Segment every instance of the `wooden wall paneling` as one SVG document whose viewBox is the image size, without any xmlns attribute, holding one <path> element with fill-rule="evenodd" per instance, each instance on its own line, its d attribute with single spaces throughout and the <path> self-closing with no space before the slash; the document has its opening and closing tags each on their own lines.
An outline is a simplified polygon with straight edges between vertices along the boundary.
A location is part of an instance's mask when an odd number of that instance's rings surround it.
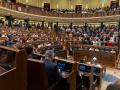
<svg viewBox="0 0 120 90">
<path fill-rule="evenodd" d="M 95 57 L 96 57 L 98 62 L 102 64 L 103 65 L 110 67 L 115 67 L 116 57 L 116 53 L 105 52 L 101 51 L 85 51 L 82 50 L 78 51 L 74 51 L 73 58 L 74 61 L 80 62 L 81 58 L 82 60 L 84 56 L 88 56 L 87 57 L 88 60 L 86 61 L 91 62 L 94 56 Z"/>
<path fill-rule="evenodd" d="M 70 86 L 70 90 L 76 90 L 76 82 L 77 70 L 77 63 L 75 63 L 73 64 L 72 73 L 68 79 L 68 82 Z"/>
<path fill-rule="evenodd" d="M 20 51 L 18 54 L 17 52 L 16 58 L 17 62 L 16 60 L 16 66 L 17 72 L 16 70 L 17 78 L 17 83 L 16 81 L 17 85 L 17 90 L 26 90 L 27 86 L 27 56 L 24 50 Z"/>
<path fill-rule="evenodd" d="M 25 61 L 26 63 L 26 57 L 24 51 L 20 51 L 17 49 L 12 48 L 3 46 L 0 46 L 1 49 L 4 49 L 9 51 L 16 52 L 16 54 L 15 58 L 16 64 L 14 68 L 9 70 L 10 71 L 6 71 L 5 73 L 0 74 L 0 89 L 3 90 L 26 90 L 26 85 L 27 87 L 26 80 L 26 66 L 25 68 L 26 64 Z"/>
<path fill-rule="evenodd" d="M 4 73 L 0 75 L 0 89 L 3 90 L 17 90 L 16 83 L 16 77 L 17 79 L 16 74 L 16 68 L 13 68 L 13 69 Z"/>
<path fill-rule="evenodd" d="M 27 68 L 28 78 L 27 76 L 28 80 L 27 78 L 28 86 L 27 90 L 50 90 L 48 88 L 48 84 L 47 75 L 46 75 L 44 63 L 41 61 L 40 61 L 33 59 L 28 59 L 27 62 Z"/>
<path fill-rule="evenodd" d="M 58 51 L 56 54 L 56 56 L 60 58 L 67 59 L 67 50 L 61 50 L 63 51 Z"/>
</svg>

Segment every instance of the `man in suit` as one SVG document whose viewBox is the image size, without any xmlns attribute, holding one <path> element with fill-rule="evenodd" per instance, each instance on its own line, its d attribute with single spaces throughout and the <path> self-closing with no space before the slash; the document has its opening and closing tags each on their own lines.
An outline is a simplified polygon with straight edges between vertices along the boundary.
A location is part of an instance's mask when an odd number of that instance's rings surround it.
<svg viewBox="0 0 120 90">
<path fill-rule="evenodd" d="M 45 60 L 44 60 L 46 72 L 47 72 L 48 80 L 48 82 L 49 86 L 50 86 L 58 80 L 59 80 L 59 74 L 57 68 L 57 64 L 56 64 L 52 62 L 53 60 L 54 52 L 51 50 L 47 50 L 45 54 Z"/>
<path fill-rule="evenodd" d="M 44 60 L 46 72 L 47 72 L 48 82 L 48 87 L 49 87 L 55 83 L 55 82 L 59 80 L 59 84 L 55 90 L 69 90 L 69 86 L 66 80 L 67 79 L 62 78 L 60 73 L 58 72 L 57 65 L 56 63 L 53 63 L 53 58 L 54 54 L 53 50 L 47 50 L 45 54 L 45 60 Z"/>
</svg>

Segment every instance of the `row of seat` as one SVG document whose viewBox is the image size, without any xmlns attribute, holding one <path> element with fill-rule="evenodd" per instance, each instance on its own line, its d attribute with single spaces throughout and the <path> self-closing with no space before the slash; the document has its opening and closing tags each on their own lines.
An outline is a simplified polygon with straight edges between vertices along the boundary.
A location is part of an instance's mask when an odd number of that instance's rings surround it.
<svg viewBox="0 0 120 90">
<path fill-rule="evenodd" d="M 67 77 L 68 82 L 70 85 L 70 90 L 75 90 L 79 89 L 78 90 L 83 86 L 84 86 L 84 88 L 91 90 L 94 88 L 93 82 L 96 80 L 97 77 L 97 81 L 96 84 L 98 89 L 100 90 L 101 86 L 101 82 L 103 73 L 103 68 L 95 67 L 94 66 L 94 65 L 83 64 L 77 63 L 73 61 L 65 59 L 62 59 L 55 57 L 54 60 L 55 63 L 57 63 L 58 70 L 61 72 L 64 71 L 62 72 L 66 72 L 68 73 L 66 74 L 71 74 L 70 77 Z M 45 56 L 43 55 L 37 55 L 42 58 L 43 57 Z M 85 85 L 85 81 L 87 84 L 88 85 Z M 88 83 L 87 80 L 91 82 Z M 40 61 L 38 60 L 37 60 L 38 62 Z M 65 75 L 66 73 L 64 74 Z"/>
<path fill-rule="evenodd" d="M 58 84 L 59 86 L 59 81 L 58 81 L 52 85 L 52 86 L 48 88 L 48 82 L 46 73 L 45 69 L 45 65 L 43 61 L 35 59 L 28 59 L 27 61 L 27 55 L 26 55 L 24 50 L 18 51 L 20 50 L 9 48 L 10 47 L 0 46 L 0 50 L 3 51 L 9 51 L 17 53 L 15 55 L 15 57 L 10 61 L 15 60 L 15 65 L 10 69 L 6 71 L 3 71 L 0 75 L 0 86 L 1 90 L 55 90 L 52 88 L 57 87 Z M 66 78 L 70 86 L 70 90 L 76 90 L 77 85 L 76 84 L 76 76 L 79 70 L 78 71 L 78 66 L 81 65 L 73 61 L 69 61 L 64 59 L 55 58 L 54 62 L 55 61 L 57 63 L 58 69 L 62 69 L 59 71 L 65 71 L 63 75 L 63 78 Z M 66 69 L 63 67 L 61 67 L 61 64 L 67 64 Z M 90 76 L 90 81 L 93 79 L 91 79 L 93 76 L 92 72 L 89 73 L 91 73 L 89 77 L 88 75 L 88 79 Z M 90 87 L 92 87 L 91 83 L 90 83 Z M 66 77 L 67 74 L 69 77 Z M 82 72 L 85 73 L 86 76 L 86 72 Z M 86 65 L 84 66 L 89 66 L 87 65 Z M 55 78 L 53 77 L 52 77 L 50 78 Z M 2 68 L 1 70 L 3 70 Z M 70 75 L 68 75 L 69 73 Z M 69 70 L 70 69 L 72 70 Z M 66 72 L 68 73 L 65 73 Z"/>
</svg>

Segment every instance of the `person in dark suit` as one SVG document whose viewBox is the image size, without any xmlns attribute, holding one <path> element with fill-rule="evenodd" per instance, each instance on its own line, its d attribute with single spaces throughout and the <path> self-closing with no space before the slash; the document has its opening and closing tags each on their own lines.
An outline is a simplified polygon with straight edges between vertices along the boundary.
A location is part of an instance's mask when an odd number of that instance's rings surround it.
<svg viewBox="0 0 120 90">
<path fill-rule="evenodd" d="M 55 53 L 51 50 L 47 50 L 45 54 L 45 60 L 44 60 L 46 72 L 47 72 L 48 82 L 49 86 L 50 86 L 58 80 L 59 80 L 59 76 L 60 78 L 57 68 L 57 64 L 52 62 L 54 54 Z"/>
<path fill-rule="evenodd" d="M 60 73 L 58 72 L 57 65 L 56 63 L 53 63 L 53 58 L 54 54 L 53 50 L 47 50 L 45 53 L 45 61 L 44 59 L 46 74 L 47 72 L 48 82 L 48 87 L 49 87 L 55 83 L 57 81 L 59 81 L 59 86 L 58 84 L 57 88 L 53 89 L 56 90 L 69 90 L 69 84 L 68 84 L 66 79 L 62 78 Z"/>
</svg>

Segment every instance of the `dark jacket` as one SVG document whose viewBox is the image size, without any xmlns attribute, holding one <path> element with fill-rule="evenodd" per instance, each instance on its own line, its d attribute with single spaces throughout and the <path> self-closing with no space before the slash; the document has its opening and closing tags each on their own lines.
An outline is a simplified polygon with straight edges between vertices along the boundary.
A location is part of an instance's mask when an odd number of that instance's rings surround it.
<svg viewBox="0 0 120 90">
<path fill-rule="evenodd" d="M 49 86 L 50 86 L 58 80 L 60 76 L 59 76 L 57 68 L 57 64 L 56 64 L 51 61 L 47 59 L 46 58 L 44 62 L 45 64 L 45 68 L 47 73 L 48 81 Z"/>
<path fill-rule="evenodd" d="M 57 64 L 56 64 L 51 61 L 47 59 L 46 58 L 44 62 L 45 64 L 45 68 L 47 73 L 48 79 L 49 88 L 53 83 L 54 83 L 59 80 L 59 85 L 57 85 L 57 87 L 52 90 L 69 90 L 69 84 L 68 84 L 66 79 L 62 78 L 61 77 L 59 74 L 59 73 L 57 69 Z"/>
</svg>

